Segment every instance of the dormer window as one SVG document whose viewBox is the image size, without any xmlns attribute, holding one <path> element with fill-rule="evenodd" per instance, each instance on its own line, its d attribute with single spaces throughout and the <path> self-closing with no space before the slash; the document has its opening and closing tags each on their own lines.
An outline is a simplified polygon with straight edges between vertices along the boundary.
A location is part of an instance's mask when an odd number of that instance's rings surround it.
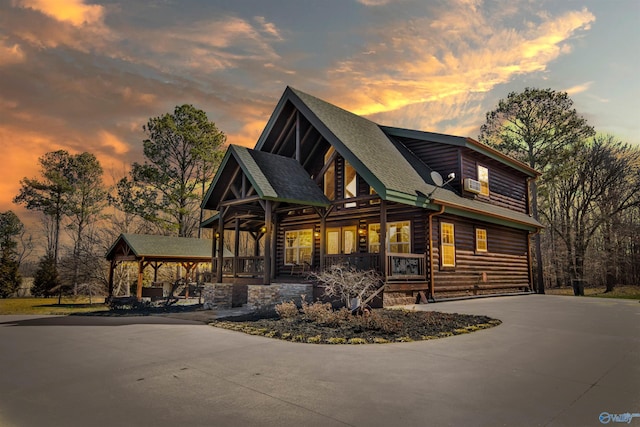
<svg viewBox="0 0 640 427">
<path fill-rule="evenodd" d="M 480 194 L 487 196 L 489 195 L 489 172 L 488 168 L 484 166 L 478 165 L 477 168 L 477 179 L 480 183 Z"/>
</svg>

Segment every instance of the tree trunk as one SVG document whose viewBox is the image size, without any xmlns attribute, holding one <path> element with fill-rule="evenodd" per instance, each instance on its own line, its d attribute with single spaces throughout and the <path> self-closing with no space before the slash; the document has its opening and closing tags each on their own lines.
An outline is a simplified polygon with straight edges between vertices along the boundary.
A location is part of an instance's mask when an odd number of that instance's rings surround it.
<svg viewBox="0 0 640 427">
<path fill-rule="evenodd" d="M 535 290 L 537 294 L 545 294 L 544 285 L 542 257 L 542 253 L 541 236 L 539 232 L 534 236 L 535 244 L 536 272 L 535 277 Z M 531 206 L 533 218 L 537 221 L 539 221 L 538 203 L 537 188 L 537 184 L 535 180 L 532 180 L 530 185 L 531 193 Z"/>
</svg>

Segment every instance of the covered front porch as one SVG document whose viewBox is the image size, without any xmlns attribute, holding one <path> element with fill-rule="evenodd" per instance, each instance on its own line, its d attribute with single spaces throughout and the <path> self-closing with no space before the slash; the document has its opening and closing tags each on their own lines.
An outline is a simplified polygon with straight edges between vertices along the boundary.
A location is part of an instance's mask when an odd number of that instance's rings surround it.
<svg viewBox="0 0 640 427">
<path fill-rule="evenodd" d="M 335 153 L 318 166 L 318 171 L 310 176 L 298 159 L 234 146 L 230 146 L 202 205 L 203 209 L 216 212 L 200 225 L 212 230 L 212 259 L 211 284 L 265 285 L 307 282 L 308 272 L 319 272 L 337 264 L 346 264 L 361 270 L 374 270 L 380 274 L 385 284 L 409 284 L 425 292 L 428 288 L 429 264 L 427 253 L 412 253 L 411 220 L 397 218 L 406 217 L 407 208 L 397 204 L 392 207 L 394 222 L 388 223 L 387 201 L 364 185 L 362 194 L 345 194 L 342 198 L 328 199 L 321 187 L 324 173 L 334 165 L 336 157 Z M 401 242 L 391 243 L 401 235 L 406 239 Z"/>
</svg>

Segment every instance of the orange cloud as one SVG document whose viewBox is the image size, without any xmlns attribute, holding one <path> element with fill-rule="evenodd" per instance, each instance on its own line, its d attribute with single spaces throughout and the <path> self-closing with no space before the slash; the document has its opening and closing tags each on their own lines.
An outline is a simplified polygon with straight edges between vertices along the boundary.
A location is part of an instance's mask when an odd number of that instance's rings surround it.
<svg viewBox="0 0 640 427">
<path fill-rule="evenodd" d="M 99 132 L 99 138 L 101 146 L 108 148 L 116 154 L 121 155 L 128 153 L 130 149 L 129 145 L 125 142 L 121 140 L 115 135 L 107 131 L 103 130 Z"/>
<path fill-rule="evenodd" d="M 0 40 L 0 66 L 23 62 L 25 59 L 25 55 L 21 48 L 19 44 L 15 43 L 11 45 L 6 44 L 4 40 Z"/>
<path fill-rule="evenodd" d="M 8 125 L 0 127 L 0 145 L 4 147 L 12 147 L 3 151 L 3 164 L 0 174 L 0 211 L 4 211 L 17 208 L 11 201 L 18 193 L 20 188 L 20 180 L 26 177 L 33 178 L 39 175 L 39 167 L 38 158 L 46 152 L 63 148 L 44 135 L 37 132 L 28 131 L 22 128 L 17 129 Z"/>
<path fill-rule="evenodd" d="M 591 86 L 595 82 L 591 81 L 579 85 L 573 86 L 569 88 L 564 90 L 568 95 L 573 95 L 587 91 Z"/>
<path fill-rule="evenodd" d="M 156 102 L 157 98 L 156 94 L 148 93 L 143 93 L 132 88 L 127 85 L 120 90 L 122 97 L 125 102 L 137 105 L 152 105 Z"/>
<path fill-rule="evenodd" d="M 104 13 L 104 8 L 99 5 L 86 5 L 83 0 L 20 0 L 18 3 L 23 7 L 36 10 L 59 21 L 65 21 L 70 23 L 75 26 L 80 26 L 88 24 L 94 24 L 102 21 Z"/>
<path fill-rule="evenodd" d="M 595 18 L 588 10 L 572 11 L 553 18 L 542 16 L 542 23 L 528 25 L 521 31 L 505 26 L 476 10 L 473 1 L 469 4 L 458 2 L 457 6 L 440 12 L 436 20 L 432 17 L 415 19 L 409 22 L 397 22 L 376 31 L 377 40 L 364 48 L 368 55 L 358 55 L 337 64 L 335 71 L 329 72 L 331 84 L 337 95 L 331 98 L 340 105 L 359 114 L 368 115 L 394 111 L 410 106 L 437 101 L 441 107 L 450 102 L 464 102 L 471 93 L 484 93 L 520 74 L 544 71 L 549 63 L 570 49 L 565 43 L 578 31 L 588 29 Z"/>
</svg>

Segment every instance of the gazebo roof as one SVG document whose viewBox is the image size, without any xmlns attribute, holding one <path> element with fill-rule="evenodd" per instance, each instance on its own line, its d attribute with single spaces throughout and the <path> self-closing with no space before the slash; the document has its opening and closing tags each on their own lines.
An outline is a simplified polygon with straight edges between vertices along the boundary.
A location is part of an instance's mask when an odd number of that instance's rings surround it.
<svg viewBox="0 0 640 427">
<path fill-rule="evenodd" d="M 138 234 L 129 234 L 123 233 L 116 240 L 107 252 L 106 257 L 109 260 L 131 260 L 131 261 L 143 259 L 150 261 L 183 262 L 185 261 L 204 262 L 209 262 L 212 258 L 212 240 L 204 239 Z"/>
</svg>

